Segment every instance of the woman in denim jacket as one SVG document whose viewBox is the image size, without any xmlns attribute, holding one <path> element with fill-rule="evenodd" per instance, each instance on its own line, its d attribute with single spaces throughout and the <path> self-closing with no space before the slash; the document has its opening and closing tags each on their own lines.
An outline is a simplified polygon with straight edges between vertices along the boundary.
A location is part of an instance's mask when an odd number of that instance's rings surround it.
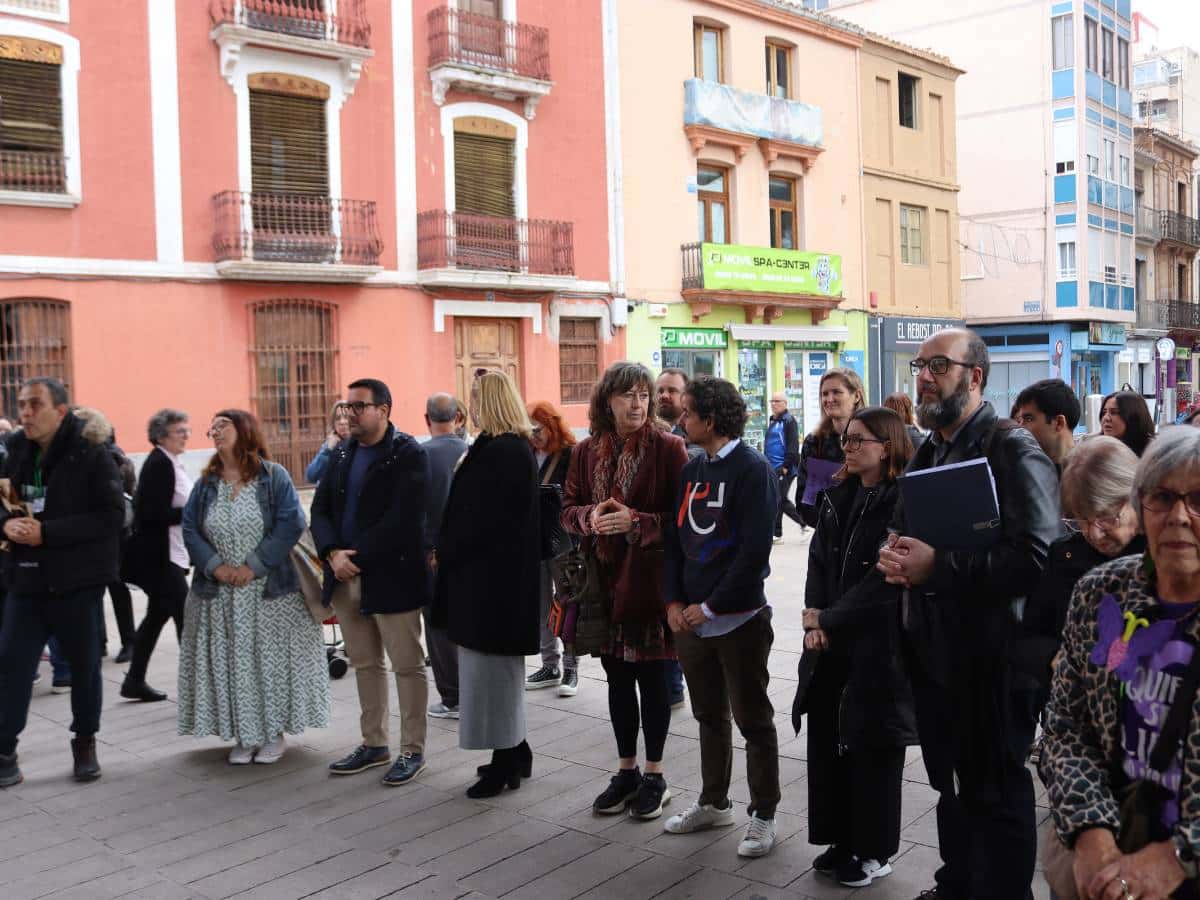
<svg viewBox="0 0 1200 900">
<path fill-rule="evenodd" d="M 183 513 L 183 535 L 195 573 L 186 612 L 179 667 L 179 733 L 238 739 L 228 759 L 234 765 L 278 762 L 285 750 L 284 733 L 298 734 L 307 727 L 326 727 L 329 722 L 329 694 L 321 627 L 313 621 L 299 592 L 298 577 L 289 555 L 306 524 L 292 481 L 284 468 L 270 460 L 258 423 L 250 413 L 227 409 L 214 415 L 209 433 L 217 450 L 194 488 Z"/>
</svg>

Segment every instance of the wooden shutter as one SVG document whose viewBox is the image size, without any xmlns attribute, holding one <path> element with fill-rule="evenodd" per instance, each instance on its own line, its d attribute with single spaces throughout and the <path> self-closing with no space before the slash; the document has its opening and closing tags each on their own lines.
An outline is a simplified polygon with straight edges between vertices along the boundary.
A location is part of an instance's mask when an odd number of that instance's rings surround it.
<svg viewBox="0 0 1200 900">
<path fill-rule="evenodd" d="M 252 191 L 256 193 L 284 193 L 329 196 L 329 172 L 325 106 L 325 100 L 321 98 L 250 90 Z"/>
<path fill-rule="evenodd" d="M 49 376 L 59 379 L 69 388 L 72 380 L 70 322 L 70 307 L 66 302 L 35 298 L 20 298 L 0 302 L 0 411 L 15 419 L 18 395 L 23 382 L 33 376 Z"/>
<path fill-rule="evenodd" d="M 561 318 L 559 324 L 560 371 L 561 399 L 563 403 L 588 403 L 594 385 L 599 379 L 600 345 L 599 320 L 594 318 Z"/>
<path fill-rule="evenodd" d="M 63 148 L 60 65 L 42 62 L 0 57 L 0 149 L 23 151 L 61 152 Z"/>
<path fill-rule="evenodd" d="M 456 211 L 463 213 L 509 217 L 516 216 L 513 188 L 515 171 L 515 141 L 511 138 L 456 131 L 454 138 Z"/>
</svg>

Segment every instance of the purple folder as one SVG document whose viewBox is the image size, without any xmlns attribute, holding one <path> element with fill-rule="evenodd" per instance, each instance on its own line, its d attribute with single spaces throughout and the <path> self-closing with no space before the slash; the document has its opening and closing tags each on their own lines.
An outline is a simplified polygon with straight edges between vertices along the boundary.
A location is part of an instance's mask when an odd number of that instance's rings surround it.
<svg viewBox="0 0 1200 900">
<path fill-rule="evenodd" d="M 810 457 L 807 461 L 807 479 L 800 503 L 815 507 L 819 493 L 828 488 L 833 482 L 833 476 L 843 467 L 843 462 L 839 462 L 817 459 Z"/>
</svg>

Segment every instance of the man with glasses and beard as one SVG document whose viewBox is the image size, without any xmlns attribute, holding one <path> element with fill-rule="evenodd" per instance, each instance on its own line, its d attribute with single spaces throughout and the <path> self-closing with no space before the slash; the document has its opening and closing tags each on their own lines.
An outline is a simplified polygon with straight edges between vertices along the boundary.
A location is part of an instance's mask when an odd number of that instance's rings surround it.
<svg viewBox="0 0 1200 900">
<path fill-rule="evenodd" d="M 933 433 L 910 462 L 909 472 L 986 457 L 994 477 L 1001 521 L 1001 537 L 985 550 L 965 551 L 934 547 L 907 535 L 903 502 L 898 503 L 887 544 L 880 550 L 878 568 L 887 582 L 903 589 L 901 637 L 911 676 L 922 752 L 931 785 L 938 791 L 937 820 L 942 867 L 935 873 L 936 887 L 919 895 L 930 900 L 1017 900 L 1030 897 L 1037 848 L 1033 782 L 1024 764 L 1036 723 L 1037 683 L 1013 670 L 1011 648 L 1019 629 L 1026 596 L 1032 593 L 1061 525 L 1056 471 L 1032 435 L 1009 420 L 1002 421 L 982 395 L 990 368 L 987 346 L 973 331 L 945 330 L 925 341 L 910 365 L 918 383 L 918 422 Z"/>
</svg>

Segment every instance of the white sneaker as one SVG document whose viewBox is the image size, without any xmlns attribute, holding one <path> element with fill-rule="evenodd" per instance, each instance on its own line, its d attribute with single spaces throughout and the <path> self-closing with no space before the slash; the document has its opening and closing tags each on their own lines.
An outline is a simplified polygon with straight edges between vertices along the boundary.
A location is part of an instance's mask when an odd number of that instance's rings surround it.
<svg viewBox="0 0 1200 900">
<path fill-rule="evenodd" d="M 229 764 L 234 765 L 248 765 L 253 761 L 258 748 L 253 746 L 246 747 L 240 741 L 230 752 L 228 759 Z"/>
<path fill-rule="evenodd" d="M 874 859 L 858 860 L 856 859 L 846 866 L 838 869 L 837 880 L 843 885 L 853 887 L 863 887 L 868 886 L 876 879 L 884 877 L 892 873 L 893 869 L 888 861 L 881 862 Z"/>
<path fill-rule="evenodd" d="M 762 819 L 752 814 L 747 825 L 745 836 L 738 846 L 738 855 L 742 857 L 760 857 L 769 853 L 775 844 L 775 824 L 774 819 Z"/>
<path fill-rule="evenodd" d="M 701 804 L 697 801 L 682 813 L 671 816 L 664 824 L 664 830 L 669 833 L 680 834 L 690 833 L 716 827 L 725 827 L 735 824 L 732 804 L 724 809 L 719 809 L 710 804 Z"/>
<path fill-rule="evenodd" d="M 278 737 L 268 742 L 260 748 L 254 758 L 255 764 L 273 764 L 278 762 L 282 757 L 286 750 L 286 743 L 284 735 L 280 734 Z"/>
</svg>

